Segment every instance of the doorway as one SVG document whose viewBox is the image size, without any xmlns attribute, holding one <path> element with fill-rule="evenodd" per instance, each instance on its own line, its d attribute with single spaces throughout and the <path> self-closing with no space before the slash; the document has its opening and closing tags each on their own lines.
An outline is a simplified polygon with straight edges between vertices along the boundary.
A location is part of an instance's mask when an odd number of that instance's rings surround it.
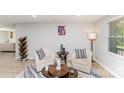
<svg viewBox="0 0 124 93">
<path fill-rule="evenodd" d="M 0 31 L 0 52 L 9 53 L 15 53 L 15 31 Z"/>
</svg>

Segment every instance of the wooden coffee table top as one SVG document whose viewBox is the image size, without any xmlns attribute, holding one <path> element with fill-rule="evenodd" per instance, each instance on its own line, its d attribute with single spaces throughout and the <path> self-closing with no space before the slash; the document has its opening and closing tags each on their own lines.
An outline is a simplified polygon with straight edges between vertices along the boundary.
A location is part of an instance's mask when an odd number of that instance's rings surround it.
<svg viewBox="0 0 124 93">
<path fill-rule="evenodd" d="M 48 70 L 51 75 L 54 76 L 60 77 L 66 75 L 68 73 L 69 69 L 66 65 L 62 64 L 61 65 L 61 70 L 56 70 L 56 65 L 50 65 L 49 69 Z"/>
<path fill-rule="evenodd" d="M 63 78 L 77 78 L 78 74 L 78 73 L 75 69 L 65 66 L 67 65 L 62 64 L 61 70 L 58 70 L 57 72 L 56 67 L 55 65 L 50 65 L 49 69 L 48 70 L 48 71 L 45 70 L 45 66 L 42 70 L 42 73 L 45 77 L 50 78 L 58 77 Z M 71 71 L 71 72 L 70 73 L 70 71 Z M 71 73 L 72 72 L 74 73 Z"/>
</svg>

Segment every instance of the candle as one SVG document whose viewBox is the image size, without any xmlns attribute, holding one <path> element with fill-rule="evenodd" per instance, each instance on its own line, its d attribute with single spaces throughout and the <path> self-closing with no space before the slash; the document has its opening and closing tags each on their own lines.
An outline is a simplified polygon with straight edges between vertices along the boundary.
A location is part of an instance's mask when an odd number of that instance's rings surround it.
<svg viewBox="0 0 124 93">
<path fill-rule="evenodd" d="M 46 72 L 47 71 L 48 71 L 49 66 L 47 64 L 45 67 Z"/>
</svg>

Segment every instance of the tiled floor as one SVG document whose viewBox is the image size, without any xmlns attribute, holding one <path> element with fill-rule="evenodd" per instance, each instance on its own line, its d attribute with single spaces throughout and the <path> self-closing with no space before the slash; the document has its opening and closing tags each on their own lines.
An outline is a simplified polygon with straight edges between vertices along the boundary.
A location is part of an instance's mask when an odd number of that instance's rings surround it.
<svg viewBox="0 0 124 93">
<path fill-rule="evenodd" d="M 94 62 L 92 63 L 92 67 L 96 69 L 98 73 L 99 72 L 100 73 L 102 77 L 107 78 L 113 78 L 113 75 L 112 75 L 100 65 Z"/>
<path fill-rule="evenodd" d="M 0 53 L 0 77 L 3 78 L 11 78 L 16 76 L 20 71 L 24 70 L 27 65 L 33 62 L 34 61 L 22 61 L 24 62 L 15 60 L 14 55 L 13 53 Z M 101 73 L 102 76 L 106 78 L 110 78 L 113 77 L 111 74 L 98 64 L 97 63 L 93 63 L 93 68 L 97 69 L 97 71 Z"/>
<path fill-rule="evenodd" d="M 27 62 L 23 61 L 24 62 L 20 61 L 22 62 L 15 60 L 14 55 L 13 53 L 0 53 L 0 75 L 1 79 L 3 77 L 10 78 L 8 77 L 12 78 L 10 77 L 15 77 L 16 75 L 17 74 L 24 69 L 27 65 L 31 63 L 32 62 L 26 61 Z"/>
</svg>

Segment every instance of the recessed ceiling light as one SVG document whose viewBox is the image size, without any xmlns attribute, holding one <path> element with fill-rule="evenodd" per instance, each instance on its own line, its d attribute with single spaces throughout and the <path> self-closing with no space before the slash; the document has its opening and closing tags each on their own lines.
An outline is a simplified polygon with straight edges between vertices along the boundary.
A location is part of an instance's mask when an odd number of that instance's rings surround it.
<svg viewBox="0 0 124 93">
<path fill-rule="evenodd" d="M 33 18 L 36 18 L 38 16 L 36 15 L 32 15 Z"/>
<path fill-rule="evenodd" d="M 82 15 L 78 15 L 76 16 L 80 16 Z"/>
</svg>

